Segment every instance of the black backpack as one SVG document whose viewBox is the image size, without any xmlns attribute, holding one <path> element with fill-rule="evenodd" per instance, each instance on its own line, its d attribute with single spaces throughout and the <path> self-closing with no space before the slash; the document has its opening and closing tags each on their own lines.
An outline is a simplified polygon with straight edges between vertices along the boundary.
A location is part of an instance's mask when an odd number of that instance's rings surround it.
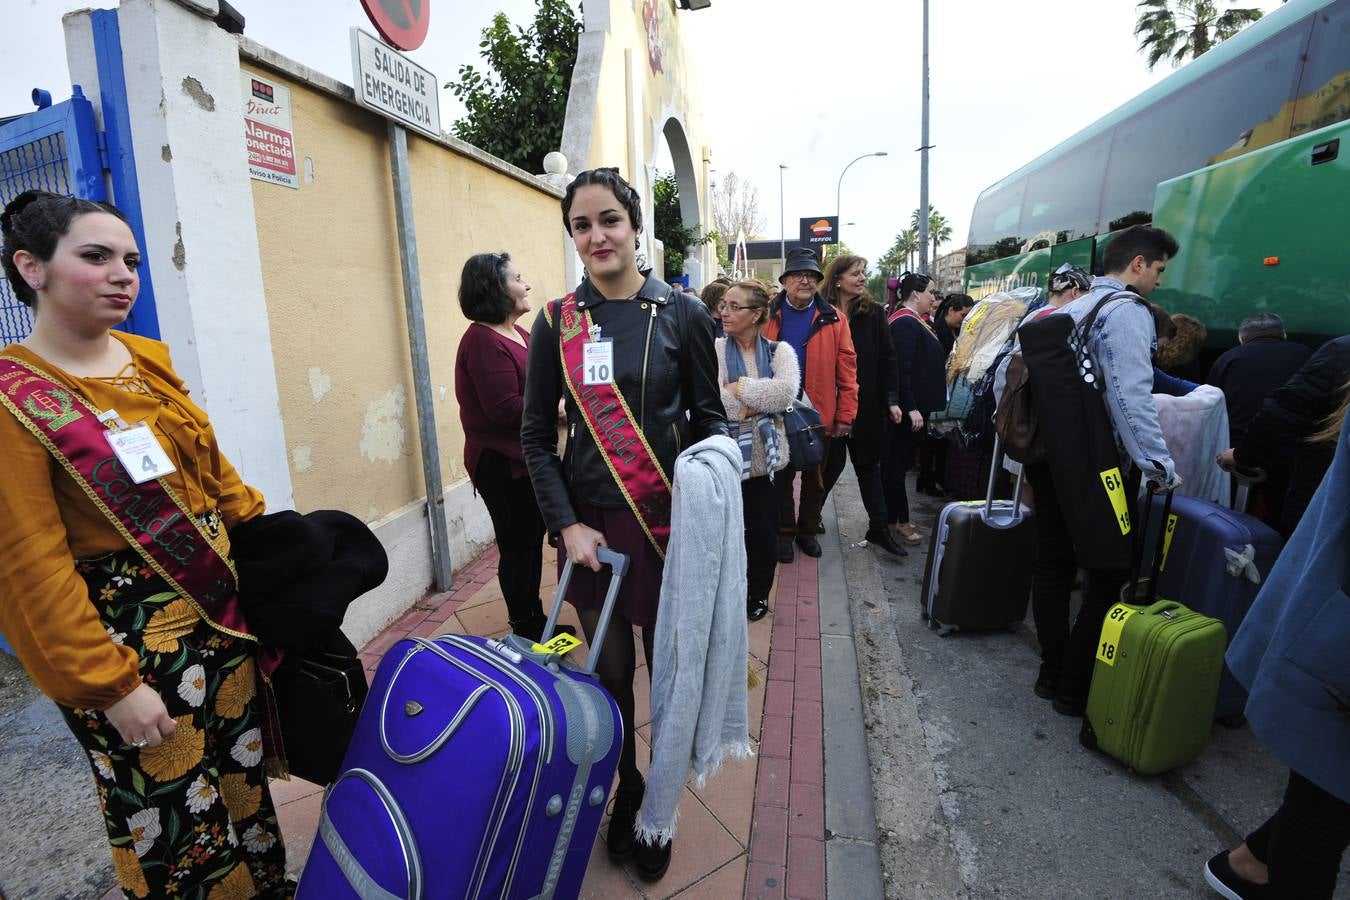
<svg viewBox="0 0 1350 900">
<path fill-rule="evenodd" d="M 1042 444 L 1060 498 L 1074 498 L 1061 508 L 1072 538 L 1080 566 L 1090 569 L 1129 569 L 1133 553 L 1131 513 L 1134 499 L 1127 496 L 1115 434 L 1102 395 L 1104 383 L 1086 349 L 1091 326 L 1104 305 L 1122 297 L 1145 302 L 1131 291 L 1114 291 L 1103 297 L 1079 325 L 1068 315 L 1049 315 L 1023 325 L 1018 331 L 1035 420 L 1037 438 Z"/>
</svg>

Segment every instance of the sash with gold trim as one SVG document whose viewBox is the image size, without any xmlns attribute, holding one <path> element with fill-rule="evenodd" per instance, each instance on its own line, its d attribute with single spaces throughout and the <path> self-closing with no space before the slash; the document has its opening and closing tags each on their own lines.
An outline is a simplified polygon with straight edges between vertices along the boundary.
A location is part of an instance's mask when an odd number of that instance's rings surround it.
<svg viewBox="0 0 1350 900">
<path fill-rule="evenodd" d="M 911 317 L 915 319 L 932 335 L 936 338 L 936 332 L 933 326 L 916 312 L 908 307 L 900 307 L 888 316 L 888 325 L 893 324 L 899 319 L 905 317 Z"/>
<path fill-rule="evenodd" d="M 557 302 L 561 362 L 565 384 L 628 505 L 659 555 L 664 558 L 670 535 L 671 505 L 671 485 L 641 430 L 637 426 L 627 402 L 615 384 L 586 385 L 582 376 L 584 346 L 592 321 L 589 311 L 578 310 L 575 293 L 570 293 Z M 544 311 L 549 325 L 553 324 L 552 304 L 547 304 Z"/>
<path fill-rule="evenodd" d="M 99 412 L 77 393 L 57 383 L 48 373 L 15 357 L 0 355 L 0 403 L 43 445 L 138 555 L 213 628 L 227 635 L 258 643 L 245 621 L 237 598 L 237 575 L 232 564 L 170 486 L 159 478 L 137 485 L 128 474 L 104 436 L 108 427 L 97 420 Z M 264 648 L 259 657 L 265 732 L 275 756 L 284 762 L 268 678 L 281 662 L 281 652 Z"/>
</svg>

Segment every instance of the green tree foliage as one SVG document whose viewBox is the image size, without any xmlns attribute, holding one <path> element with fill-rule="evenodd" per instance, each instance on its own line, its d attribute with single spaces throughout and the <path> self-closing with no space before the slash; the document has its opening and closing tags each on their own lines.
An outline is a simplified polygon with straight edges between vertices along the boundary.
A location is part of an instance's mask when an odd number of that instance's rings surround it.
<svg viewBox="0 0 1350 900">
<path fill-rule="evenodd" d="M 918 238 L 916 229 L 907 229 L 896 236 L 894 243 L 877 262 L 878 267 L 885 276 L 895 276 L 906 270 L 913 270 L 914 256 L 918 248 Z"/>
<path fill-rule="evenodd" d="M 1140 39 L 1139 50 L 1147 53 L 1147 67 L 1152 70 L 1163 58 L 1169 58 L 1173 67 L 1179 66 L 1188 58 L 1197 58 L 1216 44 L 1231 37 L 1247 25 L 1261 18 L 1263 14 L 1259 8 L 1238 8 L 1219 12 L 1220 0 L 1142 0 L 1136 5 L 1140 12 L 1134 34 Z"/>
<path fill-rule="evenodd" d="M 886 285 L 889 277 L 893 277 L 884 272 L 870 276 L 867 282 L 867 292 L 873 299 L 880 303 L 885 304 L 888 299 L 886 291 Z"/>
<path fill-rule="evenodd" d="M 952 238 L 952 229 L 947 219 L 935 207 L 929 206 L 929 239 L 931 243 L 931 252 L 930 263 L 937 258 L 939 246 Z M 917 240 L 920 218 L 920 211 L 916 208 L 911 215 L 911 231 L 915 236 L 915 253 L 918 249 Z"/>
<path fill-rule="evenodd" d="M 656 238 L 662 242 L 664 250 L 665 278 L 670 279 L 684 274 L 684 261 L 690 249 L 716 239 L 717 232 L 702 233 L 697 226 L 689 227 L 685 226 L 681 217 L 679 187 L 674 173 L 658 173 L 654 185 L 654 206 L 653 227 Z"/>
<path fill-rule="evenodd" d="M 543 156 L 560 148 L 568 94 L 582 26 L 568 0 L 536 0 L 537 10 L 530 28 L 513 27 L 504 13 L 498 13 L 482 32 L 481 55 L 486 64 L 486 73 L 466 64 L 459 68 L 458 79 L 444 86 L 466 105 L 467 115 L 452 125 L 453 135 L 529 172 L 542 173 Z"/>
<path fill-rule="evenodd" d="M 855 252 L 845 242 L 839 242 L 826 245 L 824 250 L 822 268 L 827 267 L 833 260 L 842 255 L 855 255 Z"/>
</svg>

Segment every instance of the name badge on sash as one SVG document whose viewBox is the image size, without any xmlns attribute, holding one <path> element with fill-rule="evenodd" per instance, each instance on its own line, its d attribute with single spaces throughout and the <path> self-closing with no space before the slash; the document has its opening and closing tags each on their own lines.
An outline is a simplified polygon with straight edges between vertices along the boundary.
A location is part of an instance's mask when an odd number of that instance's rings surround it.
<svg viewBox="0 0 1350 900">
<path fill-rule="evenodd" d="M 173 473 L 177 470 L 150 427 L 144 423 L 134 426 L 128 426 L 119 418 L 114 410 L 109 410 L 98 417 L 101 422 L 113 424 L 104 436 L 111 448 L 134 483 L 139 484 Z"/>
<path fill-rule="evenodd" d="M 600 338 L 600 326 L 592 326 L 589 330 L 589 338 L 583 345 L 583 384 L 589 386 L 614 384 L 614 370 L 613 340 L 609 338 Z"/>
</svg>

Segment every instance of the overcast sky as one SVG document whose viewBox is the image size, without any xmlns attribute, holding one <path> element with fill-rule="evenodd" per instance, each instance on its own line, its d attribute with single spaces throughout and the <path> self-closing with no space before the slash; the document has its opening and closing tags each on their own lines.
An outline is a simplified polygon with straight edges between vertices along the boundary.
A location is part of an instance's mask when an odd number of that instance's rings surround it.
<svg viewBox="0 0 1350 900">
<path fill-rule="evenodd" d="M 890 156 L 859 161 L 842 182 L 842 237 L 854 250 L 874 259 L 888 248 L 919 202 L 921 0 L 714 0 L 707 10 L 680 13 L 697 74 L 707 136 L 717 172 L 735 171 L 759 189 L 768 238 L 779 235 L 779 164 L 785 164 L 783 195 L 788 237 L 796 234 L 798 218 L 834 214 L 840 172 L 856 156 L 884 149 Z M 1173 71 L 1165 63 L 1150 74 L 1132 34 L 1137 9 L 1131 0 L 935 0 L 931 4 L 931 202 L 953 225 L 953 239 L 942 251 L 964 245 L 973 202 L 981 190 Z M 346 83 L 351 83 L 350 24 L 369 27 L 358 0 L 231 0 L 246 18 L 245 34 L 281 53 Z M 61 100 L 69 93 L 60 15 L 90 5 L 90 0 L 0 0 L 0 20 L 10 38 L 0 59 L 0 116 L 28 111 L 31 87 L 44 86 Z M 520 24 L 531 20 L 535 0 L 434 0 L 428 41 L 410 56 L 446 81 L 465 63 L 478 63 L 480 31 L 498 9 Z M 443 90 L 441 118 L 447 128 L 463 109 Z M 1251 2 L 1269 13 L 1280 0 Z"/>
</svg>

